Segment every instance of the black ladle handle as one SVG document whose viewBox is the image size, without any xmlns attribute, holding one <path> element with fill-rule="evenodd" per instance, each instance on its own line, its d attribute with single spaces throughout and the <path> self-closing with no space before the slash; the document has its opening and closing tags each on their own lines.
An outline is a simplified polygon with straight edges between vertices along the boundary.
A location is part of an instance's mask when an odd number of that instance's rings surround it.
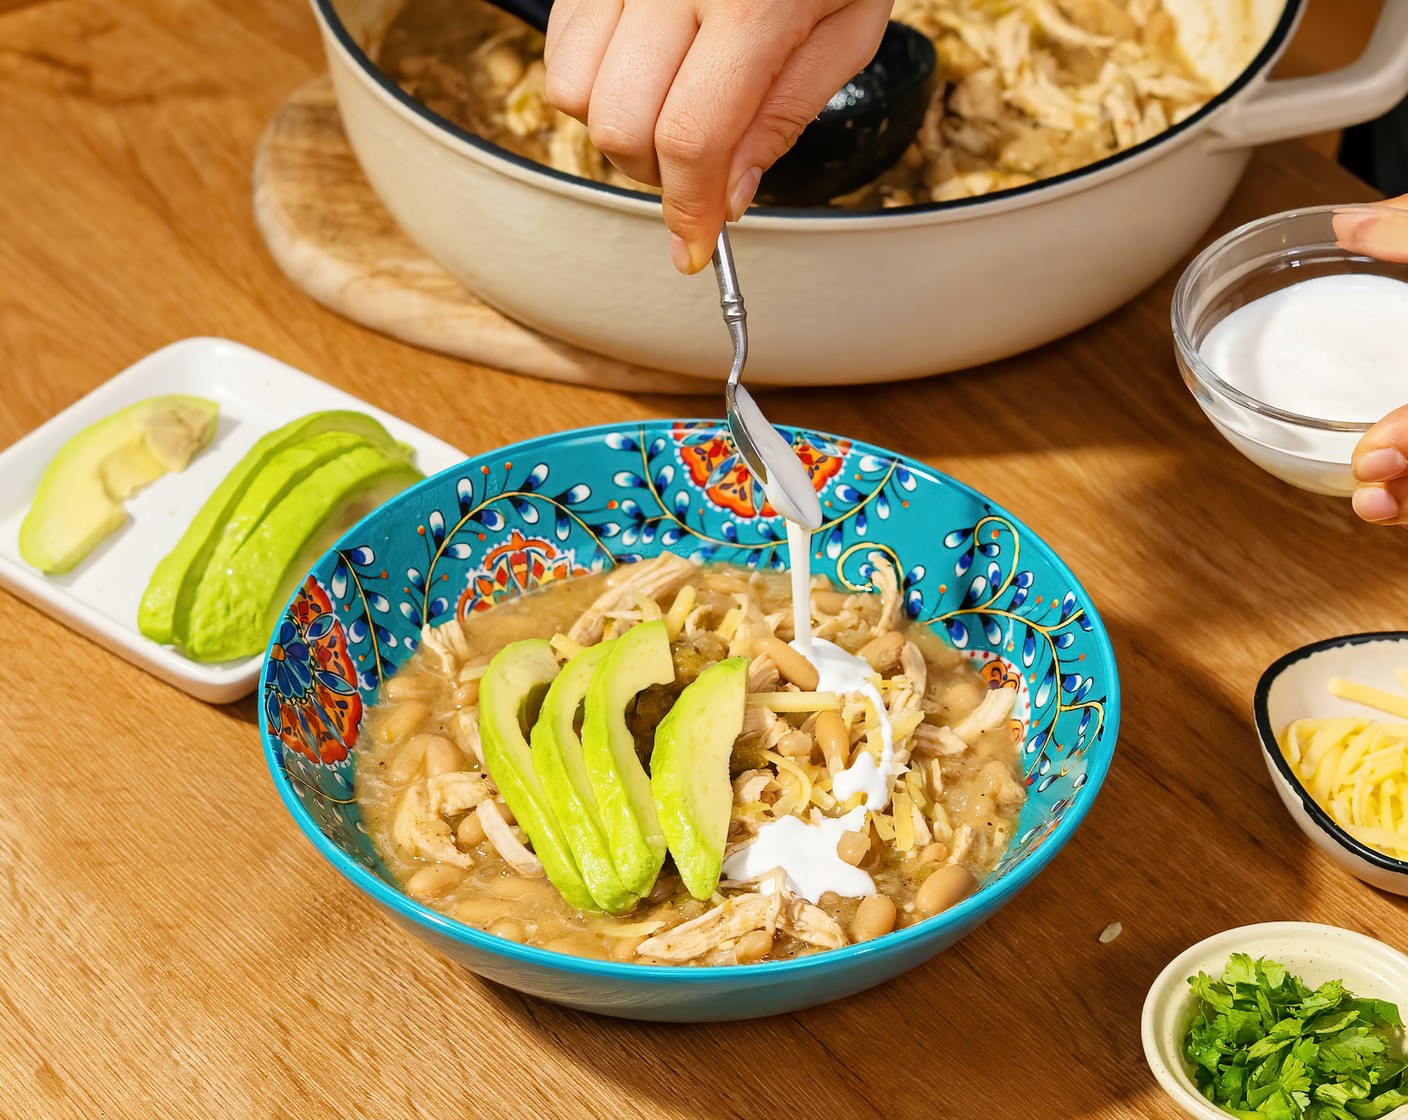
<svg viewBox="0 0 1408 1120">
<path fill-rule="evenodd" d="M 494 6 L 520 19 L 541 32 L 546 31 L 554 0 L 489 0 Z"/>
</svg>

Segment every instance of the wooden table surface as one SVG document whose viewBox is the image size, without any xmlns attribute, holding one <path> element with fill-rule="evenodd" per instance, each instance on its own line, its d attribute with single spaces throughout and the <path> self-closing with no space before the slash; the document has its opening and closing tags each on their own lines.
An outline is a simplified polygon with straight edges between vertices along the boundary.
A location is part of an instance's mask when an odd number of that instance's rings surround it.
<svg viewBox="0 0 1408 1120">
<path fill-rule="evenodd" d="M 166 687 L 6 595 L 0 604 L 0 1117 L 570 1117 L 908 1116 L 974 1118 L 1174 1117 L 1141 1059 L 1137 1018 L 1148 982 L 1186 944 L 1232 925 L 1292 917 L 1335 923 L 1408 945 L 1405 905 L 1346 877 L 1295 831 L 1268 783 L 1249 722 L 1250 693 L 1261 668 L 1287 648 L 1324 635 L 1404 624 L 1403 533 L 1356 524 L 1346 503 L 1303 495 L 1256 471 L 1212 432 L 1179 379 L 1170 349 L 1167 281 L 1104 322 L 1046 350 L 975 372 L 894 388 L 800 392 L 773 401 L 779 419 L 840 431 L 922 458 L 986 491 L 1040 531 L 1084 580 L 1111 629 L 1124 683 L 1123 737 L 1104 792 L 1071 844 L 1019 899 L 958 946 L 910 975 L 843 1003 L 773 1020 L 722 1026 L 664 1026 L 595 1019 L 489 987 L 393 928 L 317 857 L 281 808 L 260 755 L 253 702 L 210 708 Z M 321 63 L 306 5 L 292 0 L 37 0 L 0 14 L 0 355 L 0 445 L 8 444 L 147 351 L 188 334 L 227 335 L 363 396 L 387 401 L 408 420 L 471 451 L 582 423 L 668 415 L 696 405 L 539 384 L 417 352 L 340 321 L 289 288 L 258 246 L 247 189 L 250 155 L 267 114 Z M 1219 229 L 1289 206 L 1366 197 L 1365 188 L 1301 145 L 1263 151 Z M 1096 936 L 1114 920 L 1125 933 L 1107 947 Z"/>
</svg>

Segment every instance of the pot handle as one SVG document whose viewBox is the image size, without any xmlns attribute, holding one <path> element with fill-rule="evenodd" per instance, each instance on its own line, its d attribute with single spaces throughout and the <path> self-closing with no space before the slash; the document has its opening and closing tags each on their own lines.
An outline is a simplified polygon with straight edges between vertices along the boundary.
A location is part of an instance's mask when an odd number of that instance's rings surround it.
<svg viewBox="0 0 1408 1120">
<path fill-rule="evenodd" d="M 1233 103 L 1211 125 L 1215 149 L 1243 148 L 1335 129 L 1372 119 L 1390 110 L 1408 94 L 1408 0 L 1385 0 L 1375 31 L 1364 53 L 1353 64 L 1325 74 L 1269 82 L 1242 104 Z"/>
</svg>

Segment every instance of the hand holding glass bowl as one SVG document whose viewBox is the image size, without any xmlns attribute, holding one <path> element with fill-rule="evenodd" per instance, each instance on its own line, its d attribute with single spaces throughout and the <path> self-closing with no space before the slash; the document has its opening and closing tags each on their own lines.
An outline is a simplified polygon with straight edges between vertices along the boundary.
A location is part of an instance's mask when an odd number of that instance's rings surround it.
<svg viewBox="0 0 1408 1120">
<path fill-rule="evenodd" d="M 1355 511 L 1366 520 L 1386 524 L 1408 524 L 1408 404 L 1397 407 L 1408 395 L 1396 370 L 1400 331 L 1408 332 L 1408 286 L 1399 295 L 1385 281 L 1408 285 L 1408 196 L 1385 203 L 1313 208 L 1270 216 L 1234 230 L 1204 251 L 1184 273 L 1174 296 L 1173 327 L 1179 364 L 1186 382 L 1212 423 L 1243 454 L 1275 476 L 1312 492 L 1353 497 Z"/>
</svg>

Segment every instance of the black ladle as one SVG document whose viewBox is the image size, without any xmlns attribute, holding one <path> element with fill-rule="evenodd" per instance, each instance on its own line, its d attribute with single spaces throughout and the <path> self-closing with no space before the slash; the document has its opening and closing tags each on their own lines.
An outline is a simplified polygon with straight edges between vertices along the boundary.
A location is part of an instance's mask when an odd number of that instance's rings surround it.
<svg viewBox="0 0 1408 1120">
<path fill-rule="evenodd" d="M 894 21 L 889 23 L 874 59 L 831 98 L 816 120 L 807 126 L 792 149 L 763 176 L 756 199 L 765 204 L 800 207 L 817 206 L 865 186 L 891 167 L 911 144 L 923 121 L 933 93 L 938 61 L 932 41 L 916 30 Z M 552 0 L 490 0 L 494 5 L 544 32 L 552 7 Z"/>
</svg>

